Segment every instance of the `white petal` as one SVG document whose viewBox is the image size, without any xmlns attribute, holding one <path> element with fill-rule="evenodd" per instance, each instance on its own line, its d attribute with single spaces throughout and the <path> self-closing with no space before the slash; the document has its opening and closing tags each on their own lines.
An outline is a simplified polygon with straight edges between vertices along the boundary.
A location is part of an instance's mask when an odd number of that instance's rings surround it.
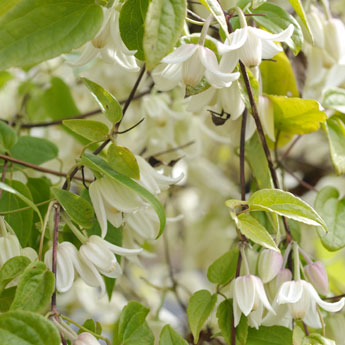
<svg viewBox="0 0 345 345">
<path fill-rule="evenodd" d="M 213 105 L 216 99 L 215 98 L 216 92 L 217 92 L 215 88 L 210 87 L 206 90 L 202 92 L 192 96 L 188 98 L 189 102 L 187 108 L 188 111 L 194 112 L 198 112 L 202 111 L 205 106 L 209 105 Z"/>
<path fill-rule="evenodd" d="M 242 99 L 241 93 L 239 87 L 238 83 L 237 81 L 232 83 L 232 85 L 228 88 L 223 88 L 218 91 L 219 93 L 219 97 L 220 103 L 224 111 L 230 114 L 231 114 L 231 120 L 235 120 L 241 116 L 245 108 L 245 105 Z"/>
<path fill-rule="evenodd" d="M 247 28 L 259 38 L 263 40 L 269 40 L 281 42 L 285 41 L 290 38 L 293 33 L 294 29 L 294 28 L 293 24 L 290 24 L 287 28 L 279 33 L 275 34 L 273 34 L 261 29 L 250 27 Z"/>
<path fill-rule="evenodd" d="M 248 35 L 248 27 L 244 28 L 241 28 L 236 30 L 232 33 L 230 35 L 230 42 L 228 47 L 228 51 L 238 49 L 244 45 L 247 39 Z"/>
<path fill-rule="evenodd" d="M 73 341 L 73 345 L 100 345 L 100 344 L 94 336 L 89 333 L 85 332 L 79 334 L 76 340 Z"/>
<path fill-rule="evenodd" d="M 66 292 L 72 287 L 74 279 L 74 269 L 72 261 L 68 253 L 65 249 L 67 241 L 58 245 L 57 258 L 56 287 L 59 292 Z"/>
<path fill-rule="evenodd" d="M 264 131 L 273 142 L 275 141 L 274 120 L 274 108 L 272 103 L 269 98 L 267 98 L 263 96 L 259 96 L 258 109 L 259 117 L 261 121 Z"/>
<path fill-rule="evenodd" d="M 172 89 L 177 86 L 182 79 L 182 64 L 160 64 L 152 71 L 151 75 L 157 89 L 161 91 L 167 91 Z"/>
<path fill-rule="evenodd" d="M 138 234 L 142 239 L 147 240 L 153 240 L 158 233 L 159 227 L 159 222 L 157 217 L 154 211 L 150 208 L 151 209 L 141 209 L 134 213 L 129 214 L 126 219 L 126 224 Z M 154 214 L 152 215 L 150 211 L 153 211 Z M 155 216 L 155 218 L 151 217 Z"/>
<path fill-rule="evenodd" d="M 239 52 L 238 50 L 231 52 L 230 52 L 222 56 L 220 63 L 220 69 L 222 72 L 229 73 L 233 72 L 233 71 L 238 63 L 239 61 Z"/>
<path fill-rule="evenodd" d="M 279 304 L 290 303 L 295 303 L 301 299 L 303 292 L 303 287 L 301 281 L 290 281 L 283 283 L 279 290 L 278 295 L 277 301 Z"/>
<path fill-rule="evenodd" d="M 255 300 L 255 282 L 251 275 L 241 276 L 235 279 L 234 288 L 234 299 L 236 298 L 237 303 L 240 309 L 246 317 L 249 315 L 253 308 Z"/>
<path fill-rule="evenodd" d="M 73 61 L 68 61 L 68 64 L 75 67 L 82 66 L 88 63 L 96 57 L 99 51 L 98 49 L 94 47 L 91 43 L 87 43 L 83 49 L 82 53 L 81 54 L 77 60 Z"/>
<path fill-rule="evenodd" d="M 199 47 L 199 45 L 193 44 L 186 44 L 177 48 L 171 53 L 164 58 L 162 60 L 163 63 L 172 64 L 180 63 L 185 61 L 190 58 Z"/>
<path fill-rule="evenodd" d="M 242 62 L 248 67 L 253 67 L 257 66 L 261 63 L 262 55 L 262 41 L 250 30 L 248 33 L 248 37 L 246 42 L 245 43 L 238 51 L 239 57 Z"/>
<path fill-rule="evenodd" d="M 32 262 L 36 260 L 38 256 L 36 251 L 32 248 L 31 247 L 27 247 L 20 250 L 20 255 L 28 257 Z"/>
<path fill-rule="evenodd" d="M 96 214 L 97 219 L 101 228 L 101 232 L 103 239 L 106 235 L 107 231 L 107 219 L 104 205 L 102 196 L 100 190 L 101 187 L 100 180 L 97 180 L 90 184 L 89 188 L 89 192 L 90 198 Z"/>
<path fill-rule="evenodd" d="M 262 58 L 265 59 L 270 59 L 283 50 L 281 46 L 278 44 L 274 44 L 276 43 L 266 40 L 262 40 Z"/>
<path fill-rule="evenodd" d="M 182 71 L 183 81 L 185 85 L 195 86 L 196 85 L 200 82 L 204 74 L 205 70 L 205 66 L 201 63 L 200 56 L 199 52 L 204 48 L 200 46 L 198 46 L 198 48 L 190 58 L 183 62 L 182 69 Z"/>
<path fill-rule="evenodd" d="M 216 56 L 213 51 L 205 47 L 201 47 L 199 50 L 199 54 L 200 60 L 203 65 L 206 69 L 205 76 L 208 82 L 213 86 L 217 88 L 228 87 L 230 86 L 232 82 L 238 79 L 240 75 L 238 72 L 234 73 L 225 73 L 221 72 L 218 63 Z"/>
<path fill-rule="evenodd" d="M 255 285 L 256 294 L 258 294 L 259 298 L 266 309 L 268 309 L 270 312 L 275 313 L 270 303 L 269 302 L 265 292 L 263 284 L 260 278 L 255 276 L 253 276 L 253 278 Z"/>
</svg>

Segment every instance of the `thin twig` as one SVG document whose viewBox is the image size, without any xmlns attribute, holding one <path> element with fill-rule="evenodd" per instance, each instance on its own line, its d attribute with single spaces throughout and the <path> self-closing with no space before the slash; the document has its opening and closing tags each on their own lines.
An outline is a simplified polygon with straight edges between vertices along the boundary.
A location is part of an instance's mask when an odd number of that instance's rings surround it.
<svg viewBox="0 0 345 345">
<path fill-rule="evenodd" d="M 6 173 L 8 165 L 8 160 L 6 160 L 8 159 L 4 160 L 3 168 L 2 171 L 1 182 L 4 183 L 6 178 Z M 0 190 L 0 197 L 1 199 L 2 195 L 3 190 L 1 188 Z"/>
<path fill-rule="evenodd" d="M 123 134 L 128 132 L 140 125 L 145 119 L 146 118 L 142 118 L 142 119 L 132 126 L 125 130 L 116 132 L 116 134 Z"/>
<path fill-rule="evenodd" d="M 241 194 L 241 200 L 245 202 L 245 142 L 246 130 L 247 114 L 247 110 L 245 109 L 242 115 L 241 131 L 240 144 L 240 174 Z"/>
<path fill-rule="evenodd" d="M 185 148 L 195 143 L 195 141 L 194 140 L 187 142 L 187 143 L 180 146 L 175 147 L 173 148 L 162 151 L 159 152 L 151 155 L 149 156 L 158 156 L 169 153 Z"/>
<path fill-rule="evenodd" d="M 299 140 L 302 136 L 300 135 L 296 137 L 292 142 L 286 151 L 282 154 L 281 159 L 281 161 L 285 161 L 285 160 L 291 151 L 294 146 Z"/>
<path fill-rule="evenodd" d="M 55 313 L 57 312 L 56 303 L 56 292 L 57 294 L 56 285 L 56 278 L 57 260 L 57 256 L 58 236 L 58 231 L 60 215 L 60 206 L 57 202 L 56 204 L 55 216 L 54 221 L 54 234 L 53 239 L 52 260 L 52 271 L 55 277 L 55 286 L 54 291 L 52 297 L 51 306 L 51 310 L 54 314 Z"/>
<path fill-rule="evenodd" d="M 67 177 L 67 174 L 65 173 L 46 168 L 44 168 L 40 166 L 14 158 L 13 157 L 1 154 L 0 155 L 0 159 L 3 159 L 4 161 L 8 161 L 39 171 L 49 174 L 55 175 L 56 176 Z M 77 176 L 73 176 L 74 179 L 82 181 L 82 178 Z M 85 181 L 92 182 L 91 180 L 87 180 Z"/>
</svg>

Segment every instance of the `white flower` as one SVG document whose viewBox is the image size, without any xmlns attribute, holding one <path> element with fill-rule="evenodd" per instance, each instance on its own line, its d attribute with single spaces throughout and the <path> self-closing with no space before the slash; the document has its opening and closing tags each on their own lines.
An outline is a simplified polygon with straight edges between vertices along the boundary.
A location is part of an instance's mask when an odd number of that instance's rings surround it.
<svg viewBox="0 0 345 345">
<path fill-rule="evenodd" d="M 141 253 L 143 249 L 128 249 L 117 246 L 106 241 L 100 237 L 93 234 L 87 241 L 86 243 L 81 246 L 79 250 L 81 255 L 85 262 L 89 267 L 94 266 L 99 272 L 108 277 L 114 278 L 118 278 L 122 274 L 122 270 L 120 265 L 117 260 L 114 254 L 130 256 L 136 255 Z"/>
<path fill-rule="evenodd" d="M 241 313 L 248 317 L 249 324 L 253 327 L 258 328 L 262 321 L 262 318 L 264 307 L 273 313 L 275 313 L 270 304 L 266 295 L 262 281 L 259 277 L 250 274 L 245 276 L 240 276 L 231 282 L 230 294 L 233 299 L 234 325 L 236 327 L 240 321 Z"/>
<path fill-rule="evenodd" d="M 303 280 L 298 280 L 294 281 L 288 281 L 283 283 L 279 291 L 273 304 L 273 308 L 277 311 L 275 316 L 270 313 L 265 317 L 264 324 L 268 326 L 278 324 L 288 326 L 292 326 L 292 319 L 301 319 L 309 326 L 315 328 L 320 328 L 322 327 L 318 312 L 317 311 L 317 305 L 329 312 L 336 312 L 342 309 L 345 302 L 345 298 L 343 298 L 337 302 L 332 303 L 323 301 L 319 296 L 312 284 L 309 283 Z"/>
<path fill-rule="evenodd" d="M 209 84 L 217 88 L 227 87 L 230 86 L 233 81 L 238 79 L 240 74 L 238 72 L 234 73 L 225 73 L 220 70 L 216 55 L 212 50 L 199 44 L 184 44 L 177 48 L 170 54 L 163 59 L 162 62 L 167 65 L 165 67 L 159 66 L 160 67 L 151 74 L 159 89 L 164 90 L 170 89 L 176 86 L 182 78 L 185 85 L 194 86 L 200 82 L 204 75 Z M 165 80 L 167 80 L 168 84 L 165 84 Z"/>
<path fill-rule="evenodd" d="M 85 45 L 81 55 L 77 61 L 68 62 L 70 65 L 77 66 L 85 65 L 98 56 L 100 56 L 104 62 L 111 64 L 115 62 L 122 66 L 122 67 L 132 71 L 139 71 L 134 55 L 137 51 L 131 51 L 126 47 L 121 38 L 119 28 L 119 12 L 113 8 L 107 10 L 105 15 L 104 24 L 97 36 Z"/>
<path fill-rule="evenodd" d="M 293 24 L 289 24 L 288 28 L 277 34 L 272 34 L 263 30 L 249 26 L 248 27 L 244 20 L 244 27 L 236 30 L 230 34 L 230 43 L 227 41 L 229 45 L 229 52 L 224 54 L 221 63 L 222 66 L 231 66 L 230 69 L 240 60 L 248 67 L 255 67 L 260 65 L 262 59 L 269 59 L 273 57 L 282 50 L 281 46 L 274 43 L 274 41 L 283 42 L 288 40 L 291 36 L 294 30 Z"/>
<path fill-rule="evenodd" d="M 77 338 L 77 339 L 74 340 L 72 344 L 75 345 L 100 345 L 100 344 L 96 338 L 91 334 L 87 332 L 82 332 L 84 333 L 79 334 Z"/>
<path fill-rule="evenodd" d="M 116 227 L 122 225 L 123 220 L 121 212 L 133 212 L 143 205 L 142 199 L 133 191 L 119 182 L 116 181 L 108 177 L 102 177 L 90 184 L 89 191 L 91 200 L 99 223 L 101 228 L 103 239 L 106 235 L 107 231 L 107 220 Z"/>
<path fill-rule="evenodd" d="M 325 22 L 324 26 L 325 38 L 325 51 L 331 59 L 332 59 L 333 63 L 341 64 L 345 64 L 345 46 L 344 42 L 345 32 L 345 25 L 340 19 L 332 18 Z"/>
</svg>

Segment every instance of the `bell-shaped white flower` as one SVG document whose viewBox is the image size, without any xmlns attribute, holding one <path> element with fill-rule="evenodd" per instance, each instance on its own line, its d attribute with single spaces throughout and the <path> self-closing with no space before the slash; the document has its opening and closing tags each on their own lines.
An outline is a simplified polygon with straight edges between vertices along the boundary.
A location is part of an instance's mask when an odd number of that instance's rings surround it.
<svg viewBox="0 0 345 345">
<path fill-rule="evenodd" d="M 244 19 L 244 27 L 236 30 L 229 35 L 230 42 L 228 42 L 230 51 L 223 56 L 222 61 L 222 65 L 235 66 L 240 59 L 247 67 L 255 67 L 260 65 L 262 59 L 272 59 L 278 52 L 282 51 L 281 46 L 273 42 L 285 42 L 290 38 L 294 30 L 293 24 L 289 24 L 288 28 L 277 34 L 273 34 L 263 30 L 249 26 L 248 26 Z"/>
<path fill-rule="evenodd" d="M 106 177 L 102 177 L 90 184 L 89 190 L 90 196 L 102 233 L 102 237 L 104 238 L 107 232 L 107 220 L 116 227 L 118 227 L 122 224 L 123 220 L 121 212 L 133 212 L 143 205 L 143 200 L 133 191 L 127 187 L 111 178 Z"/>
<path fill-rule="evenodd" d="M 303 280 L 297 280 L 295 281 L 290 281 L 283 283 L 279 291 L 273 304 L 273 307 L 276 311 L 276 315 L 269 314 L 266 316 L 264 321 L 266 325 L 281 324 L 281 319 L 289 320 L 288 324 L 292 325 L 292 319 L 299 319 L 304 321 L 309 326 L 315 328 L 320 328 L 322 327 L 319 315 L 317 309 L 317 305 L 323 309 L 330 312 L 335 312 L 340 311 L 343 307 L 345 302 L 345 298 L 333 303 L 323 301 L 319 296 L 313 285 Z"/>
<path fill-rule="evenodd" d="M 100 342 L 91 334 L 87 332 L 83 332 L 78 335 L 78 337 L 71 343 L 74 345 L 100 345 Z"/>
<path fill-rule="evenodd" d="M 182 78 L 185 85 L 190 86 L 196 86 L 200 81 L 204 75 L 209 84 L 217 88 L 227 87 L 230 86 L 233 81 L 238 79 L 240 75 L 238 72 L 232 73 L 225 73 L 220 70 L 216 55 L 211 49 L 199 44 L 183 44 L 162 60 L 162 62 L 167 65 L 163 68 L 161 67 L 153 72 L 153 78 L 156 83 L 158 88 L 167 90 L 177 85 Z M 168 79 L 168 84 L 165 84 L 165 79 Z"/>
<path fill-rule="evenodd" d="M 119 13 L 115 8 L 111 8 L 106 11 L 104 18 L 104 24 L 99 33 L 89 42 L 85 46 L 79 58 L 75 61 L 69 61 L 69 64 L 73 66 L 81 66 L 86 64 L 98 56 L 105 62 L 110 64 L 117 63 L 126 69 L 133 71 L 139 71 L 134 55 L 137 51 L 131 51 L 126 47 L 121 38 L 119 28 Z"/>
<path fill-rule="evenodd" d="M 122 274 L 122 270 L 120 265 L 117 260 L 114 254 L 129 256 L 137 255 L 142 252 L 142 248 L 136 249 L 128 249 L 117 246 L 107 241 L 96 235 L 92 235 L 87 241 L 87 242 L 80 247 L 79 251 L 85 262 L 89 265 L 96 267 L 97 270 L 104 275 L 113 278 L 118 278 Z"/>
<path fill-rule="evenodd" d="M 258 262 L 258 273 L 264 284 L 269 282 L 277 276 L 281 269 L 283 264 L 283 258 L 280 252 L 268 249 L 263 249 L 260 254 Z"/>
<path fill-rule="evenodd" d="M 232 281 L 230 289 L 230 295 L 233 299 L 234 325 L 236 327 L 240 321 L 241 313 L 248 317 L 249 324 L 253 327 L 258 328 L 262 321 L 264 307 L 271 312 L 275 313 L 270 304 L 266 295 L 262 280 L 258 277 L 250 274 L 245 276 L 240 276 Z"/>
</svg>

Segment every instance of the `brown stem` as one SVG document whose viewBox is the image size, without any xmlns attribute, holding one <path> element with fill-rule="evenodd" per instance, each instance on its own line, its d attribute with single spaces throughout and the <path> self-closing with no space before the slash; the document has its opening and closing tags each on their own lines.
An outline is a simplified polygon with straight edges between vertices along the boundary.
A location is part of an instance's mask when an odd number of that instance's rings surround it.
<svg viewBox="0 0 345 345">
<path fill-rule="evenodd" d="M 241 131 L 240 144 L 240 173 L 241 193 L 241 200 L 245 202 L 245 140 L 246 130 L 247 114 L 247 110 L 245 109 L 242 115 Z"/>
<path fill-rule="evenodd" d="M 6 172 L 8 165 L 8 160 L 6 160 L 8 159 L 4 160 L 3 168 L 2 171 L 1 182 L 4 183 L 6 178 Z M 1 188 L 0 190 L 0 197 L 1 199 L 2 195 L 3 190 Z"/>
<path fill-rule="evenodd" d="M 283 154 L 281 157 L 281 160 L 284 161 L 285 161 L 285 160 L 291 151 L 292 149 L 302 136 L 300 135 L 296 137 L 292 142 L 288 148 Z"/>
<path fill-rule="evenodd" d="M 8 161 L 39 171 L 49 174 L 55 175 L 56 176 L 67 177 L 67 174 L 62 172 L 57 171 L 46 168 L 44 168 L 34 164 L 19 160 L 10 156 L 0 154 L 0 159 L 3 159 L 5 162 Z M 80 177 L 73 176 L 74 179 L 82 181 L 82 178 Z M 92 182 L 88 180 L 86 180 L 89 182 Z"/>
<path fill-rule="evenodd" d="M 55 313 L 57 312 L 56 303 L 56 278 L 57 260 L 57 256 L 58 236 L 58 230 L 60 215 L 60 206 L 57 202 L 55 206 L 56 208 L 54 222 L 54 234 L 53 238 L 52 259 L 52 271 L 55 277 L 55 286 L 51 302 L 51 310 L 54 314 Z"/>
</svg>

